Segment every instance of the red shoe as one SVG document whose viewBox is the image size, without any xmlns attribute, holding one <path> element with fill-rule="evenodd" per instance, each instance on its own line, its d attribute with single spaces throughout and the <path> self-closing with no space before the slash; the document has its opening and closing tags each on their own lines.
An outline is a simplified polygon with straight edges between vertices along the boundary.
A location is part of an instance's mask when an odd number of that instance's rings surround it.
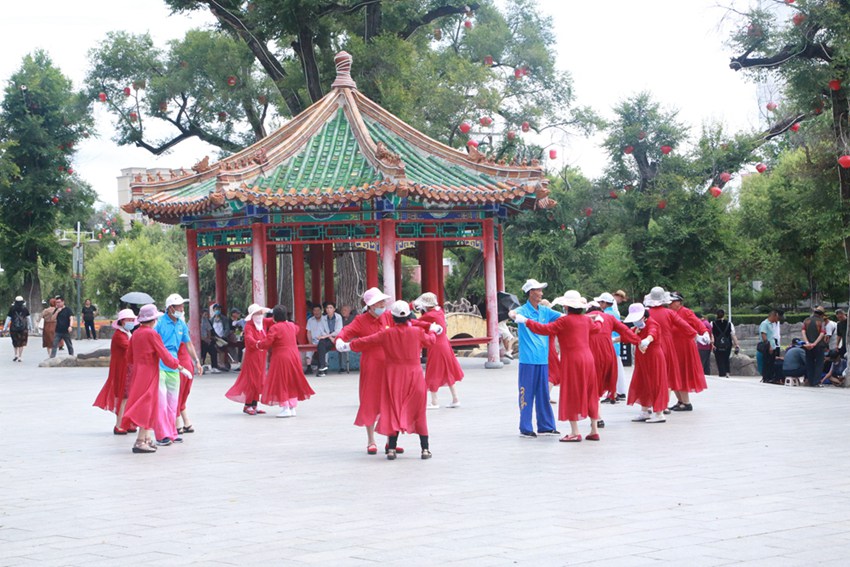
<svg viewBox="0 0 850 567">
<path fill-rule="evenodd" d="M 243 413 L 253 416 L 257 414 L 256 410 L 252 407 L 251 406 L 247 406 L 243 408 Z"/>
<path fill-rule="evenodd" d="M 369 444 L 367 447 L 367 453 L 371 455 L 373 455 L 377 454 L 377 448 L 376 444 Z"/>
<path fill-rule="evenodd" d="M 585 438 L 586 440 L 595 441 L 599 441 L 600 437 L 598 433 L 594 434 L 588 434 Z"/>
<path fill-rule="evenodd" d="M 127 430 L 120 428 L 116 426 L 116 427 L 113 428 L 113 434 L 116 435 L 125 435 L 129 432 Z"/>
<path fill-rule="evenodd" d="M 560 442 L 581 442 L 583 437 L 579 434 L 576 435 L 567 435 L 559 439 Z"/>
</svg>

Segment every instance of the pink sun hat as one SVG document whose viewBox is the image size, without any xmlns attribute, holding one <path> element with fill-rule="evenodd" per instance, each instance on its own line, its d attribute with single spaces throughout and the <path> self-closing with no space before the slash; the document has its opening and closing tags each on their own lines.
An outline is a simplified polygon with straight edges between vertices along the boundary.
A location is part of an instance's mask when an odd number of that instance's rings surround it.
<svg viewBox="0 0 850 567">
<path fill-rule="evenodd" d="M 156 305 L 152 304 L 147 304 L 142 306 L 137 319 L 139 323 L 143 323 L 151 321 L 157 319 L 163 315 L 163 313 L 158 311 Z"/>
<path fill-rule="evenodd" d="M 365 291 L 362 298 L 365 305 L 369 307 L 381 301 L 391 299 L 389 296 L 380 291 L 376 286 Z"/>
<path fill-rule="evenodd" d="M 119 324 L 122 320 L 131 319 L 135 323 L 137 323 L 136 316 L 132 309 L 122 309 L 117 315 L 111 326 L 117 330 L 122 328 Z"/>
</svg>

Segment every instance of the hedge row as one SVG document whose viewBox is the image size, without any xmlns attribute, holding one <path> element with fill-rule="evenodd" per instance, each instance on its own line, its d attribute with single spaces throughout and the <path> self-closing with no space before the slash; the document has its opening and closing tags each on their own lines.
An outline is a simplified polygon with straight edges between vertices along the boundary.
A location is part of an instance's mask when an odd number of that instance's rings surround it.
<svg viewBox="0 0 850 567">
<path fill-rule="evenodd" d="M 736 325 L 741 324 L 759 324 L 768 316 L 765 314 L 743 314 L 733 313 L 732 320 Z M 785 313 L 781 322 L 792 324 L 804 321 L 811 314 L 807 313 Z M 713 315 L 708 317 L 710 320 L 715 318 Z"/>
</svg>

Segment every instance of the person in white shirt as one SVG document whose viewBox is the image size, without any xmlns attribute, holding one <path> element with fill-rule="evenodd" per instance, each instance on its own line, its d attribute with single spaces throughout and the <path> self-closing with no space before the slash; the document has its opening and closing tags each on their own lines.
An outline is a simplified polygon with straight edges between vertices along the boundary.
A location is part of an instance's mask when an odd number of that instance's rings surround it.
<svg viewBox="0 0 850 567">
<path fill-rule="evenodd" d="M 828 350 L 837 350 L 838 343 L 837 330 L 837 323 L 829 318 L 829 314 L 824 314 L 825 332 L 826 335 L 825 340 L 828 340 Z"/>
</svg>

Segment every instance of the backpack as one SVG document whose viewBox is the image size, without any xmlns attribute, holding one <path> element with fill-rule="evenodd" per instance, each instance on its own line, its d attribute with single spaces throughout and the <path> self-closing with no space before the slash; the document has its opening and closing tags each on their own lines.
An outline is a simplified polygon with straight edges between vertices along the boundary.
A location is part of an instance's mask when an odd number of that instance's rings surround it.
<svg viewBox="0 0 850 567">
<path fill-rule="evenodd" d="M 716 321 L 713 323 L 715 339 L 715 349 L 721 351 L 726 351 L 731 350 L 731 324 L 727 321 L 723 321 L 725 328 L 721 328 L 721 325 Z"/>
<path fill-rule="evenodd" d="M 11 321 L 10 330 L 14 332 L 22 332 L 28 330 L 28 326 L 26 318 L 21 311 L 16 311 Z"/>
</svg>

